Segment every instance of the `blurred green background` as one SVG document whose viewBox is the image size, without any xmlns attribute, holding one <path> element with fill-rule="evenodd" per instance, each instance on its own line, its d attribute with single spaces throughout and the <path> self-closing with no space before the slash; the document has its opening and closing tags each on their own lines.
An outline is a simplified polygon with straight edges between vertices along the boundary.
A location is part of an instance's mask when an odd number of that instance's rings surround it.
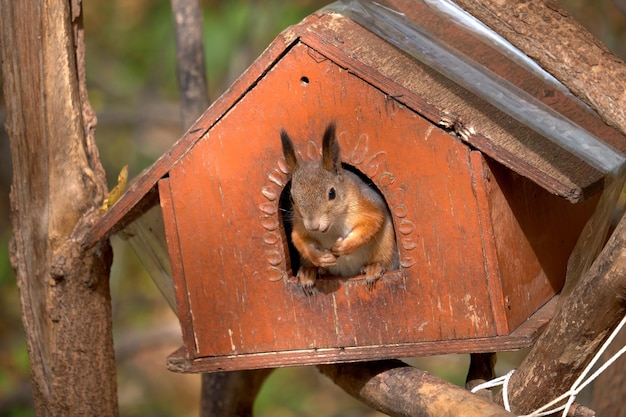
<svg viewBox="0 0 626 417">
<path fill-rule="evenodd" d="M 181 134 L 176 76 L 173 28 L 169 2 L 164 0 L 91 0 L 83 3 L 87 44 L 87 74 L 90 100 L 98 116 L 96 139 L 111 188 L 122 166 L 129 164 L 131 179 L 168 149 Z M 166 370 L 165 358 L 181 344 L 177 320 L 132 251 L 122 242 L 114 241 L 115 259 L 111 279 L 114 327 L 121 416 L 198 416 L 200 376 L 174 374 Z M 259 55 L 280 32 L 329 2 L 319 0 L 282 1 L 278 0 L 203 0 L 204 34 L 210 99 L 215 100 Z M 8 137 L 2 128 L 0 132 L 0 346 L 0 416 L 32 416 L 29 367 L 20 315 L 19 299 L 7 248 L 11 235 L 8 198 L 11 180 L 11 167 Z M 381 415 L 358 403 L 323 377 L 312 366 L 277 370 L 264 386 L 255 406 L 257 416 L 287 417 L 294 416 L 365 417 Z M 569 0 L 561 2 L 576 18 L 621 57 L 626 57 L 626 5 L 624 0 Z M 465 354 L 413 359 L 411 363 L 459 385 L 463 384 L 469 360 Z M 501 374 L 515 366 L 524 353 L 500 354 L 497 371 Z M 6 111 L 3 98 L 0 102 L 0 122 L 4 125 Z"/>
</svg>

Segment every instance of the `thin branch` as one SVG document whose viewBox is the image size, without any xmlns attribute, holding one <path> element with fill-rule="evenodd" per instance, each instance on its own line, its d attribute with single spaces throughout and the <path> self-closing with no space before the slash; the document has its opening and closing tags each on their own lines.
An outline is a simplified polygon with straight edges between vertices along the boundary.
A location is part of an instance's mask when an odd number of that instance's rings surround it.
<svg viewBox="0 0 626 417">
<path fill-rule="evenodd" d="M 484 417 L 513 416 L 498 405 L 473 394 L 462 388 L 447 382 L 397 360 L 388 360 L 362 363 L 354 363 L 334 365 L 318 365 L 319 370 L 350 395 L 377 410 L 391 416 L 443 417 L 447 416 Z"/>
<path fill-rule="evenodd" d="M 209 106 L 208 87 L 205 65 L 202 23 L 202 11 L 198 0 L 171 0 L 172 9 L 174 18 L 177 53 L 177 68 L 178 80 L 181 97 L 181 113 L 183 128 L 188 128 L 202 113 Z"/>
</svg>

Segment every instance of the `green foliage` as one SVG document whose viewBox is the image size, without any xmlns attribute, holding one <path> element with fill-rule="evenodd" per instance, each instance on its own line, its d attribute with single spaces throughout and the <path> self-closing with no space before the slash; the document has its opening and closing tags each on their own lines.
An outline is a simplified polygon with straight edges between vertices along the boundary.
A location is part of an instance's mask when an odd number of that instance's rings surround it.
<svg viewBox="0 0 626 417">
<path fill-rule="evenodd" d="M 7 417 L 34 417 L 35 413 L 33 409 L 29 407 L 23 406 L 15 406 L 17 407 L 11 409 L 7 411 L 9 413 L 5 416 Z"/>
<path fill-rule="evenodd" d="M 87 62 L 88 86 L 92 89 L 102 89 L 109 100 L 121 99 L 126 100 L 137 95 L 146 83 L 155 85 L 160 93 L 168 93 L 172 98 L 176 92 L 174 35 L 169 2 L 164 0 L 152 2 L 138 1 L 131 5 L 118 1 L 105 1 L 99 0 L 84 5 L 87 49 Z"/>
<path fill-rule="evenodd" d="M 373 410 L 349 396 L 318 372 L 315 367 L 296 367 L 279 369 L 273 372 L 267 380 L 258 396 L 254 406 L 254 415 L 260 417 L 315 417 L 319 416 L 332 417 L 376 417 L 384 415 Z"/>
</svg>

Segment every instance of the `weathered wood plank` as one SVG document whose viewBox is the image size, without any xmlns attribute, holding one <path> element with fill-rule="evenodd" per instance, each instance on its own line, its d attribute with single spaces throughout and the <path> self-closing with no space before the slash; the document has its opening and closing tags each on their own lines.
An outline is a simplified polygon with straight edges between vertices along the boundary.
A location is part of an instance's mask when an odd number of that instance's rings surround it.
<svg viewBox="0 0 626 417">
<path fill-rule="evenodd" d="M 626 89 L 626 67 L 623 61 L 612 52 L 566 12 L 557 2 L 545 0 L 519 0 L 503 2 L 496 0 L 454 0 L 457 4 L 487 25 L 495 29 L 506 39 L 536 61 L 545 69 L 556 77 L 575 94 L 595 109 L 605 122 L 626 135 L 626 98 L 623 93 Z M 623 139 L 614 140 L 609 136 L 601 135 L 617 149 L 625 151 Z"/>
<path fill-rule="evenodd" d="M 450 340 L 442 342 L 426 342 L 401 345 L 375 346 L 366 346 L 354 348 L 305 349 L 296 351 L 268 352 L 244 355 L 217 357 L 201 357 L 194 359 L 184 346 L 172 354 L 168 359 L 168 369 L 177 372 L 211 372 L 225 370 L 252 369 L 266 367 L 278 367 L 325 363 L 333 363 L 366 361 L 372 358 L 385 359 L 452 353 L 470 353 L 515 350 L 530 347 L 534 342 L 553 315 L 557 305 L 557 297 L 550 301 L 510 335 L 488 338 L 461 340 Z"/>
<path fill-rule="evenodd" d="M 588 198 L 602 189 L 603 174 L 588 164 L 502 112 L 486 101 L 472 94 L 439 73 L 414 59 L 351 20 L 338 15 L 324 15 L 303 34 L 302 41 L 354 72 L 368 82 L 381 88 L 391 97 L 415 110 L 436 124 L 445 123 L 469 133 L 458 137 L 509 168 L 531 179 L 549 191 L 575 202 Z M 598 131 L 597 116 L 581 110 L 577 120 L 593 125 Z M 626 139 L 614 131 L 605 127 L 604 134 L 608 131 L 626 143 Z M 419 24 L 427 23 L 427 15 L 420 18 Z M 543 90 L 549 89 L 551 95 L 558 92 L 544 85 Z M 570 108 L 573 103 L 569 102 L 562 109 Z"/>
</svg>

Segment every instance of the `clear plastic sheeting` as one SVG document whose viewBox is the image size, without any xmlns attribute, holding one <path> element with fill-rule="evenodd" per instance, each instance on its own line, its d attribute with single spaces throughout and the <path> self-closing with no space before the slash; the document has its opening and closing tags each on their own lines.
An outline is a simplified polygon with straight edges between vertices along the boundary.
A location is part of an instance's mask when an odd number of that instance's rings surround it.
<svg viewBox="0 0 626 417">
<path fill-rule="evenodd" d="M 626 161 L 624 156 L 593 135 L 559 113 L 492 71 L 479 64 L 463 53 L 434 37 L 428 30 L 412 21 L 403 13 L 397 11 L 381 2 L 362 0 L 343 0 L 330 6 L 328 10 L 339 13 L 355 21 L 424 64 L 430 67 L 505 113 L 578 157 L 605 174 L 616 175 Z M 458 21 L 473 22 L 462 25 L 465 30 L 479 31 L 479 37 L 484 39 L 488 30 L 494 35 L 489 38 L 494 42 L 500 36 L 481 25 L 468 14 L 457 8 L 453 15 L 448 7 L 446 13 L 438 13 L 442 18 L 448 20 L 450 24 L 457 24 Z M 498 48 L 507 48 L 509 57 L 513 46 L 502 40 L 497 42 Z M 428 4 L 432 9 L 437 1 L 429 0 Z M 468 17 L 462 21 L 459 17 L 460 12 Z M 523 53 L 518 51 L 516 62 L 520 62 L 519 56 Z M 449 5 L 448 1 L 442 0 L 440 3 Z"/>
<path fill-rule="evenodd" d="M 170 261 L 169 257 L 161 207 L 157 204 L 131 223 L 122 231 L 117 233 L 116 236 L 129 242 L 133 248 L 155 284 L 158 288 L 174 312 L 177 313 L 177 309 Z"/>
<path fill-rule="evenodd" d="M 551 85 L 556 89 L 576 100 L 584 107 L 589 107 L 570 93 L 568 89 L 559 81 L 541 67 L 533 60 L 514 46 L 509 42 L 473 16 L 466 12 L 455 3 L 449 0 L 424 0 L 424 3 L 428 5 L 435 13 L 445 19 L 465 28 L 485 43 L 491 45 L 510 59 L 527 70 L 532 73 L 538 78 Z"/>
</svg>

